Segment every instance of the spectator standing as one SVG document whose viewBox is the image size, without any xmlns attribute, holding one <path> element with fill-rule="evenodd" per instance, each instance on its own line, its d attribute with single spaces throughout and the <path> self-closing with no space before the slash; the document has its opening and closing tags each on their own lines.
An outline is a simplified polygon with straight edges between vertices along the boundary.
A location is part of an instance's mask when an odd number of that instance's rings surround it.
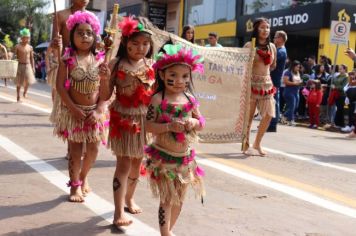
<svg viewBox="0 0 356 236">
<path fill-rule="evenodd" d="M 286 62 L 287 58 L 287 51 L 285 47 L 285 44 L 287 40 L 287 34 L 283 31 L 276 31 L 274 37 L 274 43 L 277 49 L 277 56 L 276 67 L 271 73 L 271 77 L 273 84 L 276 89 L 276 94 L 275 92 L 274 97 L 276 104 L 276 115 L 271 121 L 269 126 L 267 130 L 267 132 L 276 132 L 277 130 L 277 124 L 280 117 L 280 93 L 281 81 Z"/>
<path fill-rule="evenodd" d="M 345 87 L 344 90 L 346 94 L 346 97 L 345 102 L 348 106 L 348 125 L 341 129 L 342 132 L 350 133 L 351 132 L 355 129 L 355 114 L 354 116 L 355 106 L 354 97 L 350 94 L 351 90 L 355 90 L 356 88 L 356 72 L 354 71 L 352 71 L 348 73 L 348 83 Z"/>
<path fill-rule="evenodd" d="M 284 74 L 284 78 L 283 78 L 285 85 L 284 93 L 283 95 L 287 106 L 286 111 L 284 115 L 286 117 L 288 125 L 292 126 L 296 126 L 295 119 L 295 113 L 297 106 L 298 108 L 299 100 L 299 90 L 300 86 L 302 83 L 301 77 L 299 72 L 300 68 L 300 64 L 301 65 L 299 61 L 296 60 L 292 62 L 292 63 L 289 70 Z"/>
<path fill-rule="evenodd" d="M 342 63 L 339 67 L 339 75 L 332 81 L 331 88 L 337 91 L 338 95 L 335 100 L 336 109 L 335 120 L 335 126 L 338 128 L 344 127 L 345 123 L 344 122 L 344 114 L 345 96 L 344 87 L 347 85 L 348 81 L 347 66 L 343 64 Z"/>
<path fill-rule="evenodd" d="M 320 119 L 322 123 L 326 123 L 328 121 L 327 118 L 327 102 L 330 91 L 330 87 L 331 81 L 330 76 L 327 72 L 327 69 L 328 65 L 322 64 L 318 65 L 317 65 L 315 69 L 315 73 L 311 77 L 315 80 L 319 80 L 321 84 L 322 88 L 323 96 L 322 101 L 320 105 Z"/>
<path fill-rule="evenodd" d="M 194 44 L 195 40 L 195 31 L 193 26 L 191 25 L 186 25 L 183 27 L 183 31 L 181 37 L 186 40 Z"/>
<path fill-rule="evenodd" d="M 316 61 L 316 57 L 314 55 L 310 55 L 307 60 L 309 66 L 313 74 L 315 72 L 315 68 L 317 64 Z"/>
<path fill-rule="evenodd" d="M 309 115 L 310 123 L 309 127 L 312 128 L 318 128 L 319 124 L 320 106 L 320 105 L 322 101 L 322 97 L 321 84 L 319 80 L 312 80 L 311 82 L 309 95 L 307 97 L 307 102 Z"/>
<path fill-rule="evenodd" d="M 209 44 L 204 45 L 207 47 L 223 47 L 222 45 L 218 43 L 218 37 L 217 33 L 213 32 L 210 32 L 208 35 L 208 40 Z"/>
</svg>

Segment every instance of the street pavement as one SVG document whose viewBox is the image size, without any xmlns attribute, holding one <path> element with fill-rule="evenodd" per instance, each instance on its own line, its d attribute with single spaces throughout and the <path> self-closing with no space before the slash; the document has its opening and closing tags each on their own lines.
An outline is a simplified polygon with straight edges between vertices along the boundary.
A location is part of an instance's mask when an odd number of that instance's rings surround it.
<svg viewBox="0 0 356 236">
<path fill-rule="evenodd" d="M 207 195 L 203 204 L 190 192 L 174 230 L 176 236 L 223 236 L 227 235 L 250 236 L 270 235 L 331 236 L 354 236 L 356 231 L 356 140 L 347 139 L 345 134 L 315 130 L 300 127 L 278 126 L 278 133 L 267 133 L 264 138 L 263 145 L 269 153 L 266 157 L 253 156 L 247 157 L 240 153 L 241 144 L 208 144 L 200 143 L 195 145 L 198 155 L 198 161 L 206 171 L 205 183 Z M 107 148 L 101 146 L 98 158 L 89 175 L 90 184 L 93 190 L 86 199 L 85 204 L 67 202 L 68 190 L 66 183 L 68 179 L 66 155 L 66 144 L 53 136 L 53 128 L 48 119 L 52 104 L 50 90 L 47 84 L 37 83 L 30 88 L 29 98 L 23 99 L 23 103 L 16 103 L 15 90 L 11 82 L 6 89 L 0 80 L 0 235 L 10 236 L 21 235 L 57 235 L 61 236 L 80 235 L 138 235 L 142 236 L 159 235 L 157 214 L 158 208 L 158 200 L 152 197 L 146 180 L 142 177 L 137 189 L 136 200 L 145 212 L 138 215 L 130 215 L 134 221 L 134 225 L 119 230 L 111 225 L 113 212 L 112 179 L 116 162 L 115 158 Z M 253 126 L 253 136 L 256 132 L 257 121 Z"/>
</svg>

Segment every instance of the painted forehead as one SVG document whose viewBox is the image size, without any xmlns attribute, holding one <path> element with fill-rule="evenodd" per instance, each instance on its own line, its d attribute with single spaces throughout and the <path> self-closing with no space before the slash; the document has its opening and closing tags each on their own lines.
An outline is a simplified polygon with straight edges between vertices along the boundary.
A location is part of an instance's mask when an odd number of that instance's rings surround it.
<svg viewBox="0 0 356 236">
<path fill-rule="evenodd" d="M 186 73 L 190 73 L 190 67 L 184 64 L 175 64 L 177 65 L 173 65 L 167 68 L 166 70 L 169 72 L 175 72 Z"/>
</svg>

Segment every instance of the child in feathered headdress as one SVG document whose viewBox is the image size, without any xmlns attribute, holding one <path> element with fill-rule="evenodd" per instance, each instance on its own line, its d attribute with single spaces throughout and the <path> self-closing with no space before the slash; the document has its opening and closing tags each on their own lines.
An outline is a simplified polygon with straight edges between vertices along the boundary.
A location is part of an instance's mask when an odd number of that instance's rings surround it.
<svg viewBox="0 0 356 236">
<path fill-rule="evenodd" d="M 152 93 L 152 85 L 155 83 L 154 72 L 152 68 L 153 60 L 151 59 L 153 50 L 153 42 L 151 38 L 152 32 L 146 29 L 142 23 L 130 16 L 125 18 L 118 24 L 122 35 L 121 40 L 116 58 L 111 61 L 109 65 L 111 72 L 111 79 L 102 81 L 101 97 L 106 100 L 110 99 L 115 88 L 116 94 L 116 98 L 111 105 L 110 114 L 110 119 L 109 144 L 114 155 L 116 155 L 117 161 L 116 169 L 113 180 L 114 202 L 115 202 L 114 223 L 118 227 L 130 225 L 133 222 L 128 218 L 124 212 L 125 203 L 130 214 L 137 214 L 143 211 L 135 202 L 133 198 L 134 194 L 139 178 L 142 159 L 144 155 L 144 147 L 147 143 L 146 130 L 144 124 L 145 117 Z"/>
<path fill-rule="evenodd" d="M 153 66 L 157 75 L 158 88 L 148 108 L 146 119 L 146 131 L 154 134 L 154 141 L 146 148 L 146 152 L 149 156 L 146 162 L 146 166 L 149 177 L 150 185 L 154 195 L 160 198 L 159 215 L 159 223 L 161 235 L 170 235 L 173 227 L 180 213 L 188 186 L 191 185 L 196 192 L 196 195 L 203 199 L 204 191 L 202 178 L 204 171 L 197 164 L 195 160 L 195 152 L 191 145 L 197 138 L 196 131 L 202 130 L 205 125 L 205 118 L 200 114 L 198 100 L 193 96 L 192 85 L 192 72 L 196 72 L 203 73 L 203 58 L 192 49 L 185 48 L 181 45 L 166 44 L 161 52 L 155 56 L 156 62 Z"/>
<path fill-rule="evenodd" d="M 20 31 L 21 42 L 15 46 L 15 54 L 18 60 L 18 68 L 16 77 L 13 82 L 16 84 L 17 98 L 17 102 L 20 102 L 20 92 L 22 85 L 24 88 L 23 97 L 26 98 L 28 89 L 31 84 L 35 83 L 35 75 L 34 77 L 35 70 L 34 55 L 32 46 L 29 45 L 30 39 L 30 29 L 25 28 Z"/>
<path fill-rule="evenodd" d="M 100 80 L 110 76 L 108 69 L 105 66 L 99 67 L 103 60 L 104 55 L 95 52 L 97 35 L 100 33 L 100 24 L 98 19 L 93 13 L 77 11 L 69 17 L 66 23 L 67 28 L 70 33 L 70 43 L 71 47 L 66 49 L 61 61 L 60 61 L 56 83 L 56 89 L 61 98 L 60 111 L 57 115 L 55 122 L 54 133 L 59 137 L 69 143 L 69 148 L 70 160 L 68 166 L 70 180 L 68 186 L 70 189 L 69 201 L 74 202 L 83 202 L 86 195 L 90 190 L 87 179 L 89 171 L 98 154 L 98 147 L 100 142 L 106 143 L 105 131 L 107 123 L 103 108 L 104 101 L 99 97 Z M 85 147 L 86 151 L 83 162 L 81 160 L 83 147 Z"/>
</svg>

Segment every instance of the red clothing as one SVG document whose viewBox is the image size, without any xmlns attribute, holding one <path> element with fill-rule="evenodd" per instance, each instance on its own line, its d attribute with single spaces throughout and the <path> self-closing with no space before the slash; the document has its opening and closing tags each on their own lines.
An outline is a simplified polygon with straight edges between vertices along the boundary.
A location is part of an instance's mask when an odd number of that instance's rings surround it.
<svg viewBox="0 0 356 236">
<path fill-rule="evenodd" d="M 322 101 L 323 94 L 321 90 L 318 90 L 312 89 L 309 94 L 309 95 L 307 99 L 308 109 L 310 120 L 310 124 L 318 126 L 319 124 L 320 109 L 320 105 Z"/>
<path fill-rule="evenodd" d="M 320 105 L 322 101 L 323 94 L 321 90 L 318 90 L 312 89 L 309 94 L 309 95 L 307 99 L 307 103 L 310 104 Z"/>
<path fill-rule="evenodd" d="M 308 110 L 310 122 L 311 125 L 314 125 L 319 126 L 320 107 L 320 105 L 312 104 L 308 104 Z"/>
</svg>

